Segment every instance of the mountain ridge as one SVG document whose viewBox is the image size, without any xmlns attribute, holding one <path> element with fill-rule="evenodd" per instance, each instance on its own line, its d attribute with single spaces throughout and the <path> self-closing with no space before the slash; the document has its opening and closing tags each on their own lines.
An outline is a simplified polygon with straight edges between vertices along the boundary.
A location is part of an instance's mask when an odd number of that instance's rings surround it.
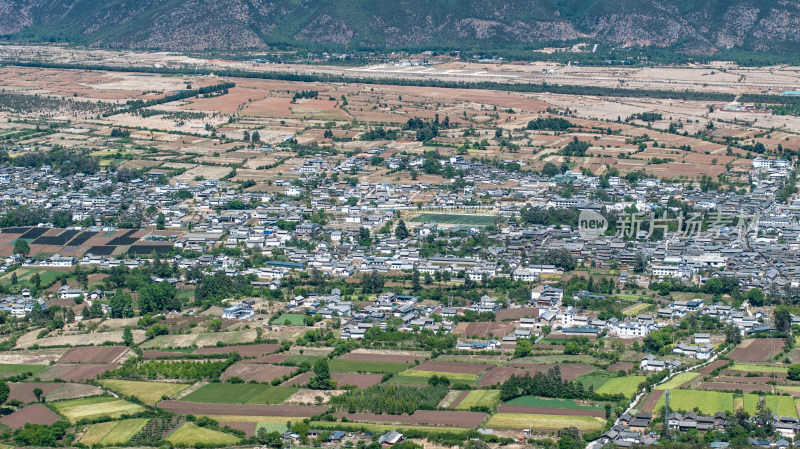
<svg viewBox="0 0 800 449">
<path fill-rule="evenodd" d="M 435 48 L 461 48 L 465 46 L 504 47 L 546 42 L 565 42 L 584 39 L 616 45 L 674 48 L 688 53 L 712 54 L 725 49 L 738 48 L 753 51 L 791 51 L 800 47 L 800 3 L 783 0 L 440 0 L 145 0 L 134 1 L 100 0 L 0 0 L 0 35 L 7 40 L 61 42 L 96 47 L 175 50 L 241 49 L 274 46 L 335 46 L 377 49 L 428 46 Z"/>
</svg>

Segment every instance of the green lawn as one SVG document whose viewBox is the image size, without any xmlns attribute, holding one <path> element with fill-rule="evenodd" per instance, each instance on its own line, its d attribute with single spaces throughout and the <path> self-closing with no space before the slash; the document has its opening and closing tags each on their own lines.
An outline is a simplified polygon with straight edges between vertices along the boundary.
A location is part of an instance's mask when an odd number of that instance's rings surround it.
<svg viewBox="0 0 800 449">
<path fill-rule="evenodd" d="M 279 325 L 286 325 L 288 319 L 288 325 L 299 326 L 305 325 L 305 319 L 306 315 L 302 314 L 295 314 L 291 313 L 289 314 L 284 314 L 278 317 L 271 320 L 270 324 Z"/>
<path fill-rule="evenodd" d="M 733 393 L 710 391 L 688 390 L 671 390 L 670 411 L 691 411 L 698 407 L 701 413 L 712 414 L 721 411 L 729 413 L 734 410 L 734 397 Z M 660 410 L 665 404 L 665 399 L 663 395 L 658 401 L 654 410 Z"/>
<path fill-rule="evenodd" d="M 777 373 L 788 373 L 788 366 L 777 366 L 756 364 L 742 363 L 736 363 L 728 369 L 739 371 L 752 372 Z"/>
<path fill-rule="evenodd" d="M 468 394 L 456 408 L 459 410 L 470 410 L 471 407 L 480 406 L 484 406 L 492 409 L 500 400 L 500 391 L 496 390 L 472 390 Z"/>
<path fill-rule="evenodd" d="M 0 373 L 19 374 L 29 372 L 37 374 L 47 369 L 50 365 L 28 364 L 0 364 Z"/>
<path fill-rule="evenodd" d="M 653 389 L 658 390 L 673 390 L 678 388 L 684 384 L 689 382 L 700 376 L 700 373 L 692 372 L 685 372 L 676 375 L 671 379 L 667 382 L 660 385 L 654 387 Z"/>
<path fill-rule="evenodd" d="M 533 429 L 548 430 L 558 430 L 568 427 L 576 427 L 582 431 L 590 431 L 599 430 L 603 428 L 606 422 L 603 418 L 587 416 L 574 416 L 531 414 L 507 413 L 497 413 L 491 417 L 486 426 L 488 428 L 498 428 L 527 429 L 530 425 Z"/>
<path fill-rule="evenodd" d="M 200 427 L 190 422 L 186 422 L 168 436 L 165 440 L 175 445 L 192 446 L 199 444 L 214 445 L 224 446 L 222 445 L 234 445 L 239 442 L 239 438 L 232 435 L 217 431 Z"/>
<path fill-rule="evenodd" d="M 544 398 L 533 396 L 524 396 L 505 402 L 509 405 L 514 405 L 536 407 L 558 408 L 563 409 L 586 410 L 604 410 L 603 407 L 584 406 L 571 399 L 556 399 Z"/>
<path fill-rule="evenodd" d="M 775 414 L 779 416 L 794 417 L 798 417 L 797 410 L 793 398 L 789 396 L 764 395 L 765 402 L 768 408 Z M 743 409 L 752 416 L 756 415 L 757 408 L 761 395 L 755 394 L 746 394 L 742 396 L 744 400 Z"/>
<path fill-rule="evenodd" d="M 643 376 L 627 376 L 625 377 L 618 377 L 610 379 L 606 382 L 598 389 L 596 391 L 601 394 L 616 394 L 620 393 L 627 397 L 630 397 L 638 391 L 639 384 L 647 378 Z"/>
<path fill-rule="evenodd" d="M 407 363 L 384 362 L 362 361 L 358 361 L 334 359 L 329 362 L 330 371 L 335 372 L 339 372 L 356 373 L 356 372 L 385 374 L 388 373 L 394 374 L 408 369 L 411 365 Z"/>
<path fill-rule="evenodd" d="M 127 396 L 135 396 L 140 400 L 149 404 L 154 404 L 162 400 L 162 396 L 172 396 L 189 387 L 189 384 L 173 383 L 144 382 L 140 381 L 116 380 L 101 380 L 100 382 L 103 386 L 119 394 Z"/>
<path fill-rule="evenodd" d="M 425 213 L 409 220 L 411 222 L 435 223 L 461 225 L 482 226 L 492 226 L 496 221 L 500 221 L 500 217 L 494 216 L 478 215 L 456 214 Z"/>
</svg>

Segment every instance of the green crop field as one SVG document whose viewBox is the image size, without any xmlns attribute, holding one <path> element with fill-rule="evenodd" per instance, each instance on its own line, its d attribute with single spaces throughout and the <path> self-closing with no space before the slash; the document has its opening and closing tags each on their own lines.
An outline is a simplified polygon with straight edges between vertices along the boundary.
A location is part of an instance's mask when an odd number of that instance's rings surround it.
<svg viewBox="0 0 800 449">
<path fill-rule="evenodd" d="M 240 439 L 232 435 L 217 431 L 200 427 L 190 422 L 186 422 L 168 436 L 165 440 L 175 445 L 192 446 L 202 443 L 208 445 L 236 445 Z"/>
<path fill-rule="evenodd" d="M 49 367 L 49 365 L 29 364 L 0 364 L 0 373 L 15 374 L 19 374 L 29 372 L 37 374 L 43 371 Z"/>
<path fill-rule="evenodd" d="M 637 315 L 646 309 L 651 306 L 651 304 L 643 303 L 639 303 L 623 310 L 623 314 L 627 316 L 635 316 Z"/>
<path fill-rule="evenodd" d="M 246 404 L 269 404 L 274 405 L 281 404 L 300 389 L 295 387 L 273 386 L 265 391 L 249 400 Z"/>
<path fill-rule="evenodd" d="M 596 391 L 601 394 L 616 394 L 620 393 L 629 398 L 637 392 L 639 384 L 647 378 L 643 376 L 628 376 L 626 377 L 618 377 L 610 379 L 599 388 Z"/>
<path fill-rule="evenodd" d="M 678 388 L 682 385 L 691 381 L 700 376 L 700 373 L 692 372 L 686 372 L 678 374 L 668 381 L 664 383 L 654 387 L 655 390 L 673 390 Z"/>
<path fill-rule="evenodd" d="M 299 326 L 305 325 L 305 319 L 306 315 L 302 314 L 295 314 L 291 313 L 289 314 L 284 314 L 278 317 L 273 319 L 269 324 L 278 325 L 286 325 L 288 320 L 288 325 Z"/>
<path fill-rule="evenodd" d="M 330 371 L 335 372 L 341 372 L 356 373 L 356 372 L 385 374 L 388 373 L 394 374 L 408 369 L 411 365 L 406 363 L 384 362 L 362 361 L 344 360 L 334 359 L 329 362 Z"/>
<path fill-rule="evenodd" d="M 140 400 L 148 404 L 154 404 L 162 400 L 162 396 L 172 396 L 189 387 L 190 384 L 149 382 L 121 380 L 103 380 L 99 382 L 105 387 L 119 394 L 127 396 L 135 396 Z"/>
<path fill-rule="evenodd" d="M 104 445 L 121 445 L 126 443 L 138 433 L 147 423 L 150 419 L 129 419 L 127 420 L 118 421 L 111 431 L 99 441 L 99 444 Z"/>
<path fill-rule="evenodd" d="M 721 411 L 729 413 L 734 410 L 733 397 L 733 393 L 710 391 L 682 390 L 671 390 L 670 411 L 691 411 L 695 408 L 699 409 L 701 413 L 712 414 Z M 663 395 L 658 401 L 654 410 L 660 410 L 665 404 L 665 399 Z"/>
<path fill-rule="evenodd" d="M 183 397 L 181 400 L 190 402 L 243 404 L 267 391 L 270 385 L 253 384 L 209 383 Z"/>
<path fill-rule="evenodd" d="M 110 397 L 101 396 L 97 397 L 52 403 L 56 410 L 73 422 L 85 418 L 92 418 L 101 416 L 118 417 L 124 414 L 130 414 L 145 410 L 142 406 L 126 401 Z"/>
<path fill-rule="evenodd" d="M 737 371 L 753 372 L 776 373 L 788 373 L 788 366 L 777 366 L 757 364 L 739 363 L 735 363 L 730 369 Z"/>
<path fill-rule="evenodd" d="M 427 379 L 423 377 L 408 376 L 400 375 L 394 375 L 387 383 L 391 384 L 404 385 L 424 385 L 427 383 Z"/>
<path fill-rule="evenodd" d="M 385 424 L 377 424 L 357 422 L 345 423 L 341 422 L 311 421 L 312 428 L 322 428 L 336 430 L 355 431 L 359 431 L 363 430 L 367 432 L 378 433 L 384 433 L 393 430 L 402 433 L 415 430 L 422 430 L 439 432 L 446 431 L 449 433 L 462 433 L 473 429 L 457 427 L 416 426 L 409 425 Z"/>
<path fill-rule="evenodd" d="M 459 410 L 468 410 L 472 407 L 477 406 L 483 406 L 493 408 L 500 400 L 500 391 L 496 390 L 474 390 L 469 392 L 469 393 L 456 408 Z"/>
<path fill-rule="evenodd" d="M 563 409 L 586 410 L 604 410 L 603 407 L 586 406 L 578 404 L 575 400 L 569 399 L 556 399 L 544 398 L 533 396 L 523 396 L 506 402 L 506 404 L 513 405 L 536 407 L 558 408 Z"/>
<path fill-rule="evenodd" d="M 318 359 L 323 358 L 323 356 L 315 355 L 301 355 L 295 354 L 297 355 L 293 355 L 284 361 L 283 364 L 295 366 L 298 366 L 304 362 L 308 362 L 312 366 Z"/>
<path fill-rule="evenodd" d="M 508 413 L 497 413 L 490 418 L 486 425 L 489 428 L 499 428 L 526 429 L 530 427 L 537 430 L 558 430 L 568 427 L 576 427 L 582 431 L 589 431 L 600 430 L 604 427 L 606 420 L 598 417 L 582 416 L 570 416 L 554 415 L 532 414 Z"/>
<path fill-rule="evenodd" d="M 610 379 L 618 377 L 617 373 L 614 373 L 606 371 L 595 371 L 579 377 L 575 379 L 582 383 L 585 388 L 592 386 L 595 391 L 603 385 Z"/>
<path fill-rule="evenodd" d="M 789 396 L 764 395 L 765 402 L 768 408 L 775 414 L 779 416 L 794 417 L 798 417 L 797 410 L 793 398 Z M 758 405 L 761 395 L 755 394 L 745 394 L 743 397 L 743 410 L 753 416 L 756 414 Z"/>
<path fill-rule="evenodd" d="M 183 397 L 181 400 L 189 402 L 214 403 L 247 404 L 280 404 L 300 389 L 292 387 L 272 386 L 264 384 L 242 384 L 220 383 L 209 383 Z"/>
<path fill-rule="evenodd" d="M 410 222 L 423 223 L 434 223 L 459 225 L 482 226 L 490 226 L 494 224 L 496 220 L 499 220 L 499 217 L 494 216 L 459 214 L 451 214 L 425 213 L 409 220 Z"/>
<path fill-rule="evenodd" d="M 429 378 L 435 375 L 441 377 L 447 377 L 452 382 L 473 382 L 477 379 L 477 375 L 466 373 L 459 373 L 439 372 L 408 369 L 400 373 L 401 376 L 410 377 L 416 377 Z"/>
<path fill-rule="evenodd" d="M 579 363 L 592 364 L 598 361 L 596 358 L 590 355 L 568 355 L 559 354 L 555 355 L 546 355 L 520 358 L 511 360 L 509 363 L 520 364 L 545 364 L 568 363 Z"/>
<path fill-rule="evenodd" d="M 286 431 L 287 427 L 285 422 L 258 422 L 256 428 L 256 435 L 262 427 L 267 432 L 277 432 L 282 433 Z"/>
<path fill-rule="evenodd" d="M 118 421 L 111 421 L 89 425 L 80 440 L 83 445 L 90 446 L 97 444 L 117 425 Z"/>
</svg>

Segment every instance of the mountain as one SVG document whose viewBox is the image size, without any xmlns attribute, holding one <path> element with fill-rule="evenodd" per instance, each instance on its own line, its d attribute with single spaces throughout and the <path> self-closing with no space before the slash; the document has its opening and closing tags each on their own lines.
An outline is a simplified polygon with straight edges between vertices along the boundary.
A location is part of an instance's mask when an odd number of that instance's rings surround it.
<svg viewBox="0 0 800 449">
<path fill-rule="evenodd" d="M 186 50 L 253 48 L 271 45 L 314 46 L 335 44 L 352 48 L 461 48 L 468 46 L 491 48 L 513 47 L 528 43 L 590 39 L 604 43 L 672 48 L 691 53 L 709 54 L 736 47 L 752 51 L 796 51 L 800 46 L 800 1 L 787 0 L 133 0 L 0 0 L 0 35 L 10 40 L 63 42 L 98 47 Z"/>
</svg>

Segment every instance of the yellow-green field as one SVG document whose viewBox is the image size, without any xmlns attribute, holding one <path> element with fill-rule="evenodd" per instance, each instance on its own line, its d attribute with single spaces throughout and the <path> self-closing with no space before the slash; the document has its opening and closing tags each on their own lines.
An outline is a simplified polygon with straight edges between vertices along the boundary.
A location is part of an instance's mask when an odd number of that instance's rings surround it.
<svg viewBox="0 0 800 449">
<path fill-rule="evenodd" d="M 127 396 L 135 396 L 140 400 L 148 404 L 154 404 L 162 400 L 162 396 L 172 396 L 189 387 L 189 384 L 148 382 L 120 380 L 104 380 L 99 382 L 105 387 L 119 394 Z"/>
<path fill-rule="evenodd" d="M 240 439 L 232 435 L 200 427 L 188 421 L 182 425 L 168 436 L 165 440 L 176 445 L 193 446 L 201 443 L 209 445 L 236 445 Z"/>
<path fill-rule="evenodd" d="M 652 388 L 658 390 L 673 390 L 678 388 L 682 385 L 700 376 L 700 373 L 692 372 L 687 372 L 678 374 L 668 381 Z"/>
<path fill-rule="evenodd" d="M 640 383 L 646 380 L 646 377 L 642 376 L 627 376 L 625 377 L 620 377 L 612 378 L 607 381 L 599 388 L 596 391 L 601 394 L 622 394 L 627 397 L 630 397 L 636 393 Z"/>
<path fill-rule="evenodd" d="M 127 419 L 129 420 L 113 421 L 90 425 L 87 429 L 80 441 L 83 445 L 118 445 L 125 444 L 143 428 L 149 420 L 147 419 Z"/>
<path fill-rule="evenodd" d="M 754 372 L 777 373 L 788 373 L 788 366 L 777 366 L 756 364 L 740 363 L 736 363 L 731 367 L 729 369 L 737 371 Z"/>
<path fill-rule="evenodd" d="M 142 406 L 123 400 L 118 399 L 111 397 L 96 397 L 92 398 L 73 400 L 53 403 L 54 407 L 63 415 L 73 422 L 78 421 L 84 418 L 90 418 L 102 416 L 118 417 L 125 414 L 131 414 L 146 410 Z"/>
<path fill-rule="evenodd" d="M 468 410 L 472 407 L 477 406 L 483 406 L 493 408 L 500 400 L 500 391 L 496 390 L 474 390 L 469 392 L 469 393 L 456 408 L 459 410 Z"/>
<path fill-rule="evenodd" d="M 559 430 L 564 428 L 573 426 L 582 431 L 588 431 L 599 430 L 603 428 L 606 422 L 603 418 L 587 416 L 567 416 L 535 414 L 509 413 L 497 413 L 491 417 L 486 426 L 488 428 L 501 428 L 526 429 L 529 427 L 540 430 Z"/>
<path fill-rule="evenodd" d="M 646 309 L 651 306 L 651 304 L 645 303 L 638 303 L 624 310 L 623 309 L 623 314 L 627 316 L 635 316 L 637 315 Z"/>
<path fill-rule="evenodd" d="M 107 422 L 89 425 L 80 440 L 80 443 L 89 446 L 97 444 L 117 425 L 118 421 Z"/>
<path fill-rule="evenodd" d="M 691 411 L 695 408 L 699 409 L 701 413 L 709 414 L 713 414 L 721 411 L 729 413 L 734 410 L 734 397 L 733 393 L 710 391 L 684 390 L 671 390 L 670 411 Z M 664 405 L 665 400 L 663 395 L 659 400 L 654 410 L 660 410 Z"/>
<path fill-rule="evenodd" d="M 798 416 L 796 407 L 793 398 L 788 396 L 765 395 L 764 397 L 767 407 L 775 414 L 779 416 L 794 417 Z M 757 394 L 746 394 L 742 396 L 744 399 L 743 406 L 744 410 L 752 416 L 756 414 L 758 404 L 761 396 Z"/>
<path fill-rule="evenodd" d="M 475 381 L 478 375 L 466 373 L 459 373 L 439 372 L 416 370 L 409 369 L 398 374 L 401 376 L 416 377 L 429 378 L 434 376 L 445 377 L 453 381 Z"/>
</svg>

